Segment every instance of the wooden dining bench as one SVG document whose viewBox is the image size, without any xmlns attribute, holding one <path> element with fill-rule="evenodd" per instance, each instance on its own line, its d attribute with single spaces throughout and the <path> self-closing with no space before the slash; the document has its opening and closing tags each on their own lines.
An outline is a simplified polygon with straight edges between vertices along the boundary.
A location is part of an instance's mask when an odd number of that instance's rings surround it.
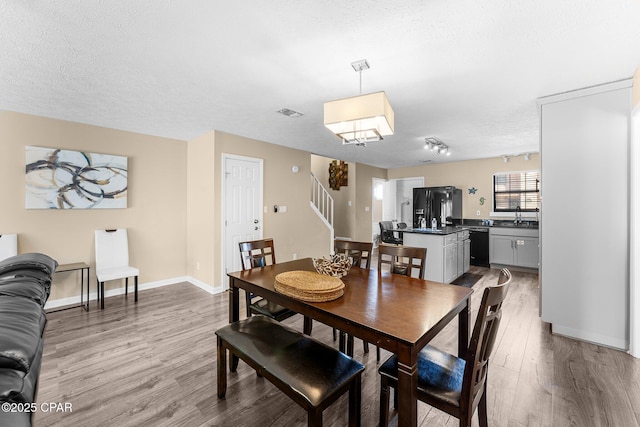
<svg viewBox="0 0 640 427">
<path fill-rule="evenodd" d="M 217 383 L 218 398 L 225 398 L 227 384 L 227 350 L 248 364 L 307 411 L 309 426 L 322 426 L 322 411 L 349 390 L 349 426 L 360 426 L 361 416 L 361 376 L 364 366 L 355 360 L 333 348 L 265 316 L 252 316 L 252 317 L 232 323 L 217 330 Z"/>
</svg>

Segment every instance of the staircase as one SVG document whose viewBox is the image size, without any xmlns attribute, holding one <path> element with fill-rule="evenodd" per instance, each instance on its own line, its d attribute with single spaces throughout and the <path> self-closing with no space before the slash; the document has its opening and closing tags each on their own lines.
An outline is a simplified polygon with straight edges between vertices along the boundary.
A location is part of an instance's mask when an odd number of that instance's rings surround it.
<svg viewBox="0 0 640 427">
<path fill-rule="evenodd" d="M 334 200 L 325 188 L 315 176 L 312 172 L 311 175 L 311 200 L 310 204 L 312 208 L 325 224 L 328 228 L 330 232 L 329 253 L 333 253 L 334 247 L 333 249 L 335 235 L 334 234 Z"/>
</svg>

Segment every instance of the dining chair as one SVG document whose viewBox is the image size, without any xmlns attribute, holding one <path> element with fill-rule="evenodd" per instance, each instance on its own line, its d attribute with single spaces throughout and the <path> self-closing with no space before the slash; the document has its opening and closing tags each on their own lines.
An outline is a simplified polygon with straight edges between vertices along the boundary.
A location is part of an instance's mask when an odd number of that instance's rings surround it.
<svg viewBox="0 0 640 427">
<path fill-rule="evenodd" d="M 383 265 L 389 265 L 390 272 L 394 274 L 399 274 L 411 277 L 413 269 L 418 269 L 418 278 L 423 278 L 426 259 L 427 249 L 407 246 L 378 245 L 378 261 L 377 266 L 378 272 L 383 272 Z M 376 349 L 377 360 L 380 360 L 380 350 L 378 346 Z"/>
<path fill-rule="evenodd" d="M 394 244 L 399 245 L 403 244 L 402 235 L 396 237 L 392 221 L 379 221 L 380 233 L 380 238 L 383 243 Z"/>
<path fill-rule="evenodd" d="M 274 244 L 273 238 L 241 242 L 240 241 L 239 246 L 243 270 L 248 270 L 254 268 L 264 267 L 268 265 L 272 265 L 276 263 Z M 246 291 L 246 308 L 247 318 L 254 314 L 261 314 L 276 320 L 281 321 L 290 317 L 298 313 Z M 305 322 L 305 329 L 308 327 Z"/>
<path fill-rule="evenodd" d="M 104 282 L 114 280 L 125 279 L 125 297 L 128 293 L 128 281 L 129 277 L 135 277 L 134 302 L 138 303 L 138 283 L 139 269 L 129 265 L 129 256 L 127 228 L 117 229 L 95 230 L 95 242 L 96 274 L 98 285 L 98 298 L 100 301 L 101 309 L 104 309 Z"/>
<path fill-rule="evenodd" d="M 379 245 L 378 250 L 378 271 L 382 273 L 383 265 L 389 265 L 389 271 L 395 274 L 400 274 L 411 277 L 413 268 L 419 270 L 418 277 L 423 279 L 427 252 L 427 248 L 421 248 L 405 246 L 401 246 Z"/>
<path fill-rule="evenodd" d="M 2 234 L 0 237 L 0 261 L 13 256 L 17 255 L 17 234 Z"/>
<path fill-rule="evenodd" d="M 501 308 L 507 294 L 511 277 L 510 271 L 506 268 L 501 270 L 497 286 L 485 288 L 470 343 L 465 355 L 457 357 L 428 345 L 418 354 L 418 375 L 417 398 L 422 401 L 459 419 L 459 426 L 464 427 L 471 427 L 474 411 L 478 409 L 479 426 L 488 427 L 487 408 L 487 376 L 490 357 L 493 351 L 502 314 Z M 388 422 L 389 396 L 389 387 L 394 388 L 394 407 L 397 407 L 398 364 L 395 354 L 381 365 L 378 371 L 381 377 L 380 400 L 380 426 L 386 426 Z"/>
<path fill-rule="evenodd" d="M 369 270 L 371 265 L 373 242 L 361 242 L 336 239 L 334 242 L 334 252 L 337 254 L 341 253 L 352 259 L 352 266 L 363 268 Z M 353 357 L 353 336 L 344 334 L 346 333 L 340 331 L 340 339 L 339 346 L 341 351 L 346 350 L 346 354 Z M 363 349 L 364 353 L 368 353 L 369 349 L 367 342 L 363 340 Z M 336 328 L 333 328 L 333 336 L 334 342 L 337 338 L 337 332 Z M 380 358 L 378 349 L 378 360 Z"/>
</svg>

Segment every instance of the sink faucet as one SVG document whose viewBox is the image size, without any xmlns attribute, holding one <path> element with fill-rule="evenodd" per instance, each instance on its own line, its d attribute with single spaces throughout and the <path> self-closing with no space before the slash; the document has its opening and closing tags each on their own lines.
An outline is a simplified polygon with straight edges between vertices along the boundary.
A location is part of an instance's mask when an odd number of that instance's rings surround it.
<svg viewBox="0 0 640 427">
<path fill-rule="evenodd" d="M 521 207 L 518 205 L 516 208 L 516 217 L 514 221 L 514 224 L 517 225 L 522 223 L 522 216 Z"/>
</svg>

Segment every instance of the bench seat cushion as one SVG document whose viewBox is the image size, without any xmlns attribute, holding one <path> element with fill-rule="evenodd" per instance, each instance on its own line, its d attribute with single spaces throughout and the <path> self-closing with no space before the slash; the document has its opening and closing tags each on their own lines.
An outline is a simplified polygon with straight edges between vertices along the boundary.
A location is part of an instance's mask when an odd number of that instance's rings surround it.
<svg viewBox="0 0 640 427">
<path fill-rule="evenodd" d="M 317 407 L 329 397 L 338 392 L 365 368 L 362 364 L 333 348 L 317 341 L 265 316 L 253 316 L 218 329 L 215 333 L 230 345 L 241 359 L 249 358 L 261 366 L 263 371 L 279 379 L 288 389 L 287 394 L 297 394 L 302 397 L 313 407 Z"/>
</svg>

